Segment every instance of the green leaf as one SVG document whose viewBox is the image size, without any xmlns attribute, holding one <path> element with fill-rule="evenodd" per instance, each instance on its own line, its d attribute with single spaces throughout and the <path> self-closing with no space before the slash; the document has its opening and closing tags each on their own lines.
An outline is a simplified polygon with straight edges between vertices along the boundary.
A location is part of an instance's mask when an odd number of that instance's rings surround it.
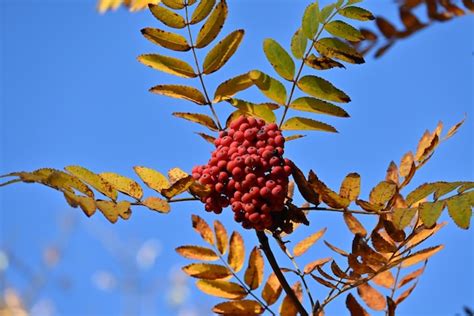
<svg viewBox="0 0 474 316">
<path fill-rule="evenodd" d="M 194 24 L 198 23 L 206 18 L 210 13 L 215 4 L 216 0 L 201 0 L 192 14 L 190 24 Z"/>
<path fill-rule="evenodd" d="M 364 37 L 359 30 L 358 30 L 352 26 L 342 21 L 338 20 L 329 23 L 325 25 L 325 30 L 329 32 L 331 34 L 338 37 L 354 42 L 358 42 L 364 39 Z"/>
<path fill-rule="evenodd" d="M 256 104 L 241 100 L 233 98 L 233 99 L 228 100 L 233 106 L 240 110 L 240 113 L 247 116 L 256 117 L 263 119 L 266 123 L 273 123 L 276 121 L 276 117 L 272 109 L 269 105 L 265 104 Z"/>
<path fill-rule="evenodd" d="M 382 181 L 375 186 L 370 193 L 369 198 L 370 203 L 383 205 L 387 202 L 396 194 L 397 188 L 396 184 L 392 183 L 393 182 Z"/>
<path fill-rule="evenodd" d="M 327 124 L 307 118 L 299 117 L 294 117 L 289 119 L 282 125 L 281 130 L 306 130 L 319 131 L 334 132 L 338 132 L 335 128 Z"/>
<path fill-rule="evenodd" d="M 303 33 L 308 39 L 313 40 L 318 30 L 319 24 L 319 6 L 318 1 L 315 2 L 306 7 L 303 17 L 302 22 L 302 31 Z"/>
<path fill-rule="evenodd" d="M 216 90 L 214 96 L 214 104 L 233 97 L 237 93 L 246 89 L 250 87 L 254 84 L 252 80 L 249 77 L 248 73 L 246 73 L 227 80 L 219 85 Z"/>
<path fill-rule="evenodd" d="M 161 0 L 162 3 L 172 9 L 179 10 L 179 9 L 183 9 L 185 6 L 185 1 L 187 0 Z"/>
<path fill-rule="evenodd" d="M 290 104 L 290 108 L 297 110 L 315 113 L 321 114 L 325 114 L 340 117 L 349 117 L 346 111 L 339 107 L 330 103 L 317 99 L 310 97 L 303 97 L 295 100 Z"/>
<path fill-rule="evenodd" d="M 449 214 L 453 220 L 456 224 L 458 226 L 463 229 L 468 229 L 470 225 L 470 221 L 472 216 L 472 209 L 474 205 L 474 191 L 472 191 L 467 193 L 450 198 L 446 202 Z"/>
<path fill-rule="evenodd" d="M 180 29 L 185 27 L 186 23 L 184 18 L 178 14 L 162 6 L 158 5 L 151 4 L 150 3 L 149 8 L 154 17 L 160 21 L 164 24 L 170 27 Z"/>
<path fill-rule="evenodd" d="M 339 14 L 345 17 L 356 20 L 363 21 L 374 20 L 375 18 L 370 11 L 367 10 L 356 6 L 351 6 L 344 8 L 339 11 Z"/>
<path fill-rule="evenodd" d="M 138 200 L 142 199 L 143 191 L 139 184 L 133 180 L 115 173 L 108 172 L 99 174 L 102 178 L 112 185 L 115 189 Z"/>
<path fill-rule="evenodd" d="M 317 41 L 314 45 L 317 51 L 322 55 L 330 58 L 334 58 L 351 63 L 357 64 L 361 64 L 365 62 L 363 56 L 356 50 L 352 47 L 341 41 L 335 38 L 324 38 Z"/>
<path fill-rule="evenodd" d="M 295 65 L 293 59 L 279 43 L 272 39 L 265 39 L 263 45 L 264 52 L 268 60 L 279 75 L 285 79 L 290 81 L 293 80 L 295 73 Z"/>
<path fill-rule="evenodd" d="M 98 175 L 81 166 L 68 166 L 64 168 L 68 172 L 86 183 L 90 185 L 98 191 L 113 200 L 117 200 L 117 191 L 106 181 Z"/>
<path fill-rule="evenodd" d="M 210 74 L 220 69 L 233 55 L 236 51 L 240 44 L 243 38 L 244 34 L 244 30 L 236 30 L 228 35 L 209 51 L 205 58 L 203 65 L 203 74 Z"/>
<path fill-rule="evenodd" d="M 291 41 L 291 50 L 294 57 L 298 59 L 302 59 L 304 56 L 306 51 L 307 43 L 307 39 L 304 35 L 302 30 L 300 27 L 294 34 Z"/>
<path fill-rule="evenodd" d="M 138 60 L 142 63 L 154 69 L 161 71 L 181 77 L 188 78 L 192 78 L 197 77 L 197 75 L 192 67 L 186 62 L 179 59 L 167 56 L 156 54 L 146 54 L 138 57 Z"/>
<path fill-rule="evenodd" d="M 188 100 L 193 102 L 199 105 L 206 105 L 207 102 L 203 94 L 197 89 L 189 86 L 179 85 L 158 85 L 151 88 L 150 92 L 161 95 L 169 96 L 170 97 Z"/>
<path fill-rule="evenodd" d="M 287 94 L 284 86 L 281 82 L 266 74 L 257 70 L 253 70 L 248 73 L 250 78 L 253 82 L 262 92 L 266 96 L 279 104 L 284 105 L 286 101 Z"/>
<path fill-rule="evenodd" d="M 313 54 L 312 54 L 305 59 L 305 64 L 316 70 L 325 70 L 335 68 L 335 67 L 340 68 L 345 68 L 344 65 L 330 58 L 324 56 L 318 57 L 317 57 Z"/>
<path fill-rule="evenodd" d="M 420 217 L 422 221 L 426 227 L 432 227 L 435 225 L 441 214 L 446 205 L 444 200 L 432 203 L 430 202 L 421 203 L 419 206 L 419 211 Z"/>
<path fill-rule="evenodd" d="M 134 170 L 137 174 L 147 186 L 161 194 L 162 190 L 169 187 L 169 183 L 167 178 L 161 173 L 153 169 L 141 166 L 134 166 Z"/>
<path fill-rule="evenodd" d="M 412 220 L 416 213 L 417 209 L 415 208 L 394 208 L 393 211 L 393 219 L 392 221 L 394 225 L 397 229 L 402 230 L 411 223 Z"/>
<path fill-rule="evenodd" d="M 178 34 L 165 31 L 155 28 L 145 28 L 140 31 L 144 36 L 146 38 L 152 42 L 162 47 L 177 51 L 187 51 L 191 49 L 186 39 L 182 36 Z"/>
<path fill-rule="evenodd" d="M 218 129 L 217 125 L 216 124 L 212 118 L 204 114 L 193 113 L 175 112 L 171 114 L 173 115 L 180 118 L 181 118 L 200 124 L 210 129 L 210 130 L 217 131 Z"/>
<path fill-rule="evenodd" d="M 226 1 L 222 0 L 215 8 L 206 22 L 204 23 L 199 32 L 196 41 L 196 48 L 202 48 L 206 46 L 212 42 L 216 38 L 220 32 L 224 24 L 227 17 L 228 11 Z"/>
<path fill-rule="evenodd" d="M 329 82 L 319 77 L 315 76 L 304 76 L 297 82 L 297 86 L 304 92 L 312 96 L 319 98 L 336 102 L 344 102 L 342 103 L 350 102 L 350 98 L 342 91 L 338 89 Z"/>
<path fill-rule="evenodd" d="M 329 4 L 323 8 L 320 13 L 318 18 L 320 23 L 322 24 L 328 21 L 326 21 L 333 12 L 336 6 L 334 5 L 336 4 Z"/>
<path fill-rule="evenodd" d="M 423 199 L 433 193 L 436 189 L 437 183 L 426 183 L 421 185 L 407 195 L 406 200 L 407 205 L 411 205 Z"/>
</svg>

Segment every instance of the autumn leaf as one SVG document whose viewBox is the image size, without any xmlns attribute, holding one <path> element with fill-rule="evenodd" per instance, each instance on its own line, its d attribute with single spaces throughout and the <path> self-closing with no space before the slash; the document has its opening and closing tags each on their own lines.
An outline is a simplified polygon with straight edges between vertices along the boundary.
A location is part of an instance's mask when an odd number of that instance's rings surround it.
<svg viewBox="0 0 474 316">
<path fill-rule="evenodd" d="M 187 246 L 182 246 L 178 247 L 175 249 L 177 253 L 186 258 L 191 259 L 207 261 L 211 261 L 218 260 L 219 256 L 212 249 L 204 247 L 191 245 L 185 245 Z"/>
<path fill-rule="evenodd" d="M 282 288 L 281 284 L 278 279 L 274 273 L 271 273 L 268 278 L 266 282 L 262 291 L 262 297 L 263 299 L 267 304 L 269 306 L 273 304 L 277 301 L 280 296 L 282 292 Z"/>
<path fill-rule="evenodd" d="M 244 30 L 236 30 L 228 35 L 209 51 L 204 60 L 203 65 L 203 74 L 210 74 L 218 70 L 225 65 L 225 64 L 233 55 L 236 51 L 240 44 L 243 38 L 244 34 Z"/>
<path fill-rule="evenodd" d="M 228 11 L 226 1 L 221 0 L 216 6 L 207 20 L 203 25 L 200 30 L 197 37 L 196 42 L 196 48 L 202 48 L 206 46 L 212 42 L 218 35 L 224 24 L 227 17 Z"/>
<path fill-rule="evenodd" d="M 186 62 L 182 60 L 172 57 L 162 55 L 158 54 L 145 54 L 139 56 L 137 60 L 145 65 L 157 70 L 180 77 L 188 78 L 192 78 L 197 77 L 197 75 L 192 67 Z"/>
<path fill-rule="evenodd" d="M 216 220 L 214 222 L 214 228 L 216 240 L 216 246 L 219 252 L 223 255 L 225 254 L 227 250 L 228 240 L 227 232 L 225 227 L 220 221 Z"/>
<path fill-rule="evenodd" d="M 293 60 L 284 48 L 276 41 L 272 39 L 265 39 L 263 45 L 264 52 L 268 60 L 279 75 L 285 79 L 291 81 L 295 74 L 295 65 Z"/>
<path fill-rule="evenodd" d="M 204 263 L 193 263 L 182 268 L 183 272 L 192 277 L 209 280 L 214 280 L 226 278 L 233 273 L 226 267 L 221 265 Z"/>
<path fill-rule="evenodd" d="M 195 24 L 200 22 L 206 18 L 211 12 L 215 4 L 216 0 L 201 0 L 193 12 L 190 23 Z"/>
<path fill-rule="evenodd" d="M 168 213 L 170 210 L 170 206 L 168 202 L 167 201 L 157 197 L 149 197 L 142 201 L 142 204 L 152 210 L 159 211 L 157 212 L 164 213 Z"/>
<path fill-rule="evenodd" d="M 297 257 L 302 255 L 303 254 L 312 246 L 323 236 L 327 229 L 328 228 L 324 228 L 309 236 L 296 244 L 293 250 L 294 256 Z"/>
<path fill-rule="evenodd" d="M 214 245 L 215 242 L 214 235 L 211 229 L 207 223 L 207 222 L 197 215 L 192 214 L 192 225 L 194 229 L 198 232 L 205 241 L 212 245 Z"/>
<path fill-rule="evenodd" d="M 385 309 L 386 306 L 386 302 L 384 296 L 378 291 L 367 283 L 363 283 L 357 287 L 357 291 L 359 295 L 366 304 L 372 309 L 377 311 L 381 311 Z"/>
<path fill-rule="evenodd" d="M 164 24 L 170 27 L 180 29 L 185 27 L 186 23 L 184 18 L 178 14 L 160 5 L 151 4 L 150 3 L 149 8 L 154 17 L 160 21 Z"/>
<path fill-rule="evenodd" d="M 298 79 L 297 86 L 304 92 L 314 97 L 336 102 L 341 102 L 345 103 L 350 102 L 349 96 L 342 91 L 337 88 L 328 81 L 322 78 L 316 76 L 308 75 Z"/>
<path fill-rule="evenodd" d="M 231 236 L 229 244 L 229 248 L 228 263 L 231 268 L 236 272 L 240 271 L 244 265 L 245 255 L 245 249 L 244 242 L 242 236 L 238 232 L 234 231 Z"/>
<path fill-rule="evenodd" d="M 227 281 L 219 280 L 198 280 L 196 283 L 197 287 L 203 292 L 209 295 L 215 296 L 223 298 L 236 300 L 237 299 L 244 299 L 247 295 L 247 291 L 240 285 L 236 283 Z"/>
<path fill-rule="evenodd" d="M 109 172 L 99 174 L 102 178 L 112 185 L 112 187 L 118 191 L 128 195 L 136 199 L 141 199 L 143 195 L 143 191 L 139 184 L 133 180 L 115 173 Z"/>
<path fill-rule="evenodd" d="M 254 290 L 258 288 L 263 281 L 264 271 L 264 262 L 263 257 L 260 250 L 256 246 L 251 251 L 247 268 L 244 275 L 244 282 L 248 285 L 249 289 Z"/>
<path fill-rule="evenodd" d="M 214 306 L 212 312 L 223 315 L 236 315 L 247 316 L 258 315 L 262 314 L 265 310 L 261 305 L 261 304 L 256 301 L 252 300 L 240 300 L 236 301 L 229 301 L 218 304 Z"/>
<path fill-rule="evenodd" d="M 81 166 L 69 166 L 64 169 L 81 180 L 90 185 L 98 191 L 113 200 L 117 200 L 117 191 L 105 180 L 98 175 Z"/>
<path fill-rule="evenodd" d="M 168 180 L 164 175 L 157 171 L 153 169 L 141 166 L 137 166 L 133 168 L 137 174 L 147 186 L 156 191 L 160 193 L 164 189 L 170 186 Z"/>
</svg>

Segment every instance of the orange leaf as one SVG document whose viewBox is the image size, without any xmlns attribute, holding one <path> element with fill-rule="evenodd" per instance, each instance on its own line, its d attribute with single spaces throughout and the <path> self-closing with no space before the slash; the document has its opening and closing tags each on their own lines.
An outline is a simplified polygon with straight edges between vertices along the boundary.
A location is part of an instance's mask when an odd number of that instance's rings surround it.
<svg viewBox="0 0 474 316">
<path fill-rule="evenodd" d="M 322 237 L 326 230 L 326 228 L 324 228 L 319 231 L 313 234 L 296 244 L 293 250 L 294 254 L 295 257 L 300 256 L 303 254 L 314 244 Z"/>
<path fill-rule="evenodd" d="M 262 314 L 265 310 L 257 301 L 251 300 L 240 300 L 238 301 L 229 301 L 217 304 L 213 308 L 213 312 L 218 314 L 227 315 L 239 315 L 243 316 L 245 315 L 249 316 Z"/>
<path fill-rule="evenodd" d="M 227 232 L 224 226 L 220 221 L 216 220 L 214 222 L 214 228 L 216 239 L 216 244 L 217 248 L 222 255 L 226 254 L 227 249 L 228 239 Z"/>
<path fill-rule="evenodd" d="M 264 272 L 264 261 L 260 250 L 256 247 L 254 247 L 250 255 L 247 269 L 245 270 L 244 280 L 251 290 L 255 290 L 259 287 L 263 280 Z"/>
<path fill-rule="evenodd" d="M 227 281 L 219 280 L 198 280 L 195 285 L 203 292 L 209 295 L 215 296 L 228 299 L 244 299 L 247 295 L 247 291 L 240 285 L 236 283 Z"/>
<path fill-rule="evenodd" d="M 223 279 L 231 275 L 232 273 L 227 267 L 220 265 L 204 263 L 193 263 L 182 268 L 183 271 L 190 276 L 197 278 L 211 280 Z"/>
<path fill-rule="evenodd" d="M 280 316 L 296 316 L 298 313 L 298 309 L 293 302 L 289 296 L 285 296 L 283 300 L 279 310 Z M 298 281 L 292 286 L 292 290 L 295 292 L 296 296 L 301 303 L 302 297 L 302 287 L 300 282 Z"/>
<path fill-rule="evenodd" d="M 269 306 L 273 304 L 277 301 L 280 296 L 282 291 L 282 287 L 278 279 L 274 273 L 271 273 L 267 280 L 262 292 L 262 297 L 263 299 L 267 304 Z"/>
<path fill-rule="evenodd" d="M 347 296 L 346 301 L 346 306 L 349 310 L 351 314 L 351 316 L 370 316 L 366 310 L 359 304 L 352 294 L 349 293 Z"/>
<path fill-rule="evenodd" d="M 245 247 L 244 242 L 242 236 L 238 232 L 234 231 L 231 236 L 230 241 L 229 248 L 228 263 L 231 268 L 236 272 L 240 271 L 244 265 L 245 255 Z"/>
<path fill-rule="evenodd" d="M 357 291 L 359 295 L 367 305 L 368 306 L 372 309 L 377 310 L 375 311 L 380 311 L 384 310 L 386 306 L 386 302 L 384 296 L 378 291 L 367 283 L 363 283 L 357 287 Z"/>
<path fill-rule="evenodd" d="M 192 215 L 192 223 L 193 227 L 201 236 L 205 241 L 212 245 L 214 245 L 214 235 L 211 229 L 207 223 L 202 218 L 197 215 Z"/>
<path fill-rule="evenodd" d="M 367 232 L 363 225 L 359 222 L 355 216 L 348 212 L 344 212 L 343 216 L 346 224 L 350 231 L 354 234 L 359 234 L 365 237 L 367 234 Z"/>
<path fill-rule="evenodd" d="M 185 246 L 181 246 L 175 249 L 177 253 L 186 258 L 191 259 L 210 261 L 218 260 L 219 256 L 213 250 L 209 248 L 191 245 L 187 245 Z"/>
</svg>

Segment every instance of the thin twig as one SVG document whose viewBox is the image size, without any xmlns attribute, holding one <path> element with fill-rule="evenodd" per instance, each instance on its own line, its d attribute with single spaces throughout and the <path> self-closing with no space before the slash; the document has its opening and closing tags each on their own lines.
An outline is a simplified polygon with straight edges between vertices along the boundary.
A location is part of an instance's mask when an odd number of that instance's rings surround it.
<svg viewBox="0 0 474 316">
<path fill-rule="evenodd" d="M 195 47 L 193 41 L 193 39 L 191 31 L 188 10 L 188 4 L 186 0 L 185 5 L 185 11 L 186 25 L 188 32 L 191 49 L 193 54 L 194 60 L 197 69 L 197 74 L 199 78 L 207 103 L 216 121 L 219 130 L 223 130 L 222 125 L 221 125 L 218 117 L 213 106 L 213 104 L 208 95 L 208 93 L 204 83 L 202 72 L 200 69 L 200 67 L 197 56 Z"/>
<path fill-rule="evenodd" d="M 386 214 L 391 213 L 391 211 L 383 212 L 376 212 L 378 213 L 373 212 L 369 212 L 358 210 L 334 209 L 336 208 L 315 207 L 302 207 L 297 209 L 300 209 L 298 210 L 315 211 L 326 211 L 333 212 L 346 213 L 346 212 L 355 214 L 370 215 L 375 215 Z"/>
<path fill-rule="evenodd" d="M 307 312 L 301 303 L 296 296 L 295 292 L 293 291 L 285 277 L 281 271 L 279 266 L 276 260 L 269 244 L 268 238 L 265 234 L 265 232 L 260 231 L 256 231 L 257 236 L 259 240 L 261 247 L 272 269 L 279 281 L 283 289 L 287 295 L 293 303 L 297 308 L 299 312 L 302 316 L 308 316 Z"/>
</svg>

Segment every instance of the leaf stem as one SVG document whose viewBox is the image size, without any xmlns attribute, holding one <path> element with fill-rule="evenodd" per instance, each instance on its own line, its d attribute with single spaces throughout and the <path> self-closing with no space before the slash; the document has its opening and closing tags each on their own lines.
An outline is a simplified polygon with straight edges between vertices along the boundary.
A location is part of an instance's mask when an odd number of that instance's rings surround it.
<svg viewBox="0 0 474 316">
<path fill-rule="evenodd" d="M 257 236 L 259 240 L 261 247 L 272 269 L 279 281 L 283 289 L 287 295 L 293 303 L 297 308 L 299 312 L 302 316 L 308 316 L 307 312 L 301 303 L 296 296 L 295 292 L 293 291 L 285 277 L 281 271 L 279 266 L 276 260 L 269 244 L 268 238 L 265 233 L 266 232 L 260 231 L 256 231 Z"/>
<path fill-rule="evenodd" d="M 324 211 L 335 212 L 344 213 L 346 212 L 355 214 L 372 215 L 378 215 L 382 214 L 391 213 L 392 212 L 382 212 L 374 213 L 358 210 L 353 210 L 337 209 L 333 208 L 317 207 L 302 207 L 297 209 L 300 209 L 298 210 L 317 211 Z"/>
<path fill-rule="evenodd" d="M 295 89 L 296 89 L 297 83 L 299 80 L 306 61 L 310 54 L 312 50 L 314 45 L 318 40 L 323 31 L 326 24 L 338 13 L 341 8 L 339 8 L 335 10 L 335 11 L 332 15 L 327 18 L 327 20 L 322 23 L 321 27 L 318 31 L 314 38 L 312 40 L 310 46 L 308 50 L 305 54 L 303 58 L 296 76 L 293 81 L 288 100 L 286 104 L 285 103 L 285 108 L 281 119 L 279 125 L 280 130 L 283 123 L 287 113 L 293 97 Z"/>
<path fill-rule="evenodd" d="M 185 9 L 186 27 L 188 32 L 190 44 L 193 55 L 194 61 L 197 69 L 197 73 L 204 93 L 206 100 L 207 104 L 209 107 L 216 121 L 219 131 L 223 130 L 223 129 L 217 114 L 213 106 L 213 104 L 209 97 L 206 87 L 204 83 L 202 72 L 200 69 L 200 67 L 195 48 L 191 31 L 188 10 L 188 4 L 186 0 L 185 5 Z"/>
</svg>

